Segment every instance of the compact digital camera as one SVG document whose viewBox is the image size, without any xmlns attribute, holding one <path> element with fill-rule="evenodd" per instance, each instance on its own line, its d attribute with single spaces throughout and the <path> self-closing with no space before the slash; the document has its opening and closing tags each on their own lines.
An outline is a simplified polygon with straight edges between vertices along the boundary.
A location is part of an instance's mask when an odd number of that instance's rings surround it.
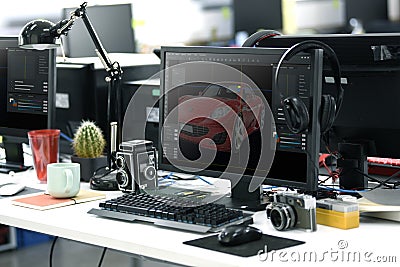
<svg viewBox="0 0 400 267">
<path fill-rule="evenodd" d="M 143 140 L 133 140 L 122 142 L 119 147 L 119 150 L 116 154 L 115 164 L 117 167 L 116 179 L 120 190 L 126 192 L 138 192 L 141 190 L 152 189 L 156 189 L 158 184 L 156 162 L 156 152 L 151 141 Z"/>
<path fill-rule="evenodd" d="M 317 227 L 316 218 L 316 199 L 309 195 L 299 194 L 295 192 L 280 192 L 273 195 L 273 200 L 266 208 L 267 217 L 271 222 L 275 229 L 280 230 L 287 230 L 293 228 L 302 228 L 311 231 L 316 231 Z"/>
</svg>

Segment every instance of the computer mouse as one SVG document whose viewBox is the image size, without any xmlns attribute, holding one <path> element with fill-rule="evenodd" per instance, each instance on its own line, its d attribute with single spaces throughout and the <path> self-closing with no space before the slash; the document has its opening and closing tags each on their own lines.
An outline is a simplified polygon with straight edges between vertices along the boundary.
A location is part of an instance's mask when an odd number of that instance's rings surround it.
<svg viewBox="0 0 400 267">
<path fill-rule="evenodd" d="M 221 231 L 218 236 L 218 240 L 220 244 L 227 246 L 233 246 L 242 244 L 261 239 L 262 235 L 262 231 L 257 228 L 250 226 L 228 226 Z"/>
<path fill-rule="evenodd" d="M 14 183 L 8 183 L 10 184 L 5 184 L 0 187 L 0 196 L 11 196 L 16 194 L 20 192 L 25 189 L 25 186 L 20 184 Z"/>
</svg>

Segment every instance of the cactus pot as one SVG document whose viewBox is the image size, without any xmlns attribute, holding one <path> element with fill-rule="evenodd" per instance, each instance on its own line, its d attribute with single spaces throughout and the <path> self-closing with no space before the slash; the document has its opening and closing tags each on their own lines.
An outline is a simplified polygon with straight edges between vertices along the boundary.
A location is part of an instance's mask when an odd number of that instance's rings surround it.
<svg viewBox="0 0 400 267">
<path fill-rule="evenodd" d="M 93 175 L 94 172 L 99 168 L 107 166 L 107 158 L 106 156 L 102 156 L 94 158 L 85 158 L 74 156 L 72 156 L 71 159 L 72 162 L 79 163 L 80 167 L 81 181 L 88 182 Z"/>
</svg>

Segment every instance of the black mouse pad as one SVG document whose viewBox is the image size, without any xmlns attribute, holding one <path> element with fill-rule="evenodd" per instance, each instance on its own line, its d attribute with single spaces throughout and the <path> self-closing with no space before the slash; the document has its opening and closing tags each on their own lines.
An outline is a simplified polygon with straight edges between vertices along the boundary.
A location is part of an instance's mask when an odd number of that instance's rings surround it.
<svg viewBox="0 0 400 267">
<path fill-rule="evenodd" d="M 278 250 L 298 245 L 304 244 L 306 242 L 263 234 L 262 239 L 243 244 L 234 246 L 224 246 L 219 243 L 217 238 L 218 234 L 214 235 L 198 239 L 182 242 L 185 244 L 220 252 L 226 253 L 238 256 L 244 257 L 248 257 L 257 255 L 258 251 L 264 250 L 266 245 L 268 252 L 274 250 Z"/>
</svg>

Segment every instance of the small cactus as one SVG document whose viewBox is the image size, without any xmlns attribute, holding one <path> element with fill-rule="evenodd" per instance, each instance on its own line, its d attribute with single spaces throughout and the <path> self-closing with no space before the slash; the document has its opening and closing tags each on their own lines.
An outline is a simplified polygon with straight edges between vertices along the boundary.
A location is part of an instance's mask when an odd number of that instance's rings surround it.
<svg viewBox="0 0 400 267">
<path fill-rule="evenodd" d="M 73 144 L 73 149 L 76 155 L 76 156 L 84 158 L 95 158 L 101 156 L 105 147 L 106 142 L 102 132 L 100 128 L 90 121 L 82 121 L 81 125 L 77 130 L 74 137 Z"/>
</svg>

